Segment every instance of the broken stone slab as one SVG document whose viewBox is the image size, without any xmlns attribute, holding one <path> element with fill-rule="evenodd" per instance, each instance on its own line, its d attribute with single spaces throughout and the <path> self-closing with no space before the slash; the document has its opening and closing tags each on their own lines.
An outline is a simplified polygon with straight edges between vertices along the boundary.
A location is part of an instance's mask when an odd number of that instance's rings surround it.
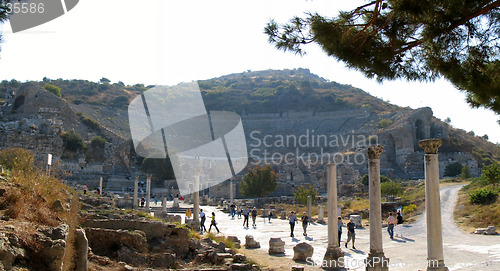
<svg viewBox="0 0 500 271">
<path fill-rule="evenodd" d="M 281 211 L 281 217 L 279 217 L 283 220 L 286 220 L 287 219 L 287 215 L 286 211 Z"/>
<path fill-rule="evenodd" d="M 234 243 L 236 248 L 241 248 L 241 243 L 239 239 L 235 236 L 229 236 L 226 238 L 230 241 Z"/>
<path fill-rule="evenodd" d="M 250 264 L 236 263 L 232 265 L 231 268 L 232 271 L 249 271 L 253 270 L 252 265 Z"/>
<path fill-rule="evenodd" d="M 493 226 L 488 226 L 488 228 L 479 228 L 474 231 L 474 234 L 481 234 L 490 235 L 494 235 L 499 234 L 496 232 L 496 228 Z"/>
<path fill-rule="evenodd" d="M 246 261 L 247 257 L 245 255 L 238 253 L 233 256 L 233 262 L 236 263 L 242 263 Z"/>
<path fill-rule="evenodd" d="M 219 242 L 219 245 L 218 243 L 217 248 L 218 252 L 223 253 L 225 253 L 226 246 L 225 243 L 221 242 Z"/>
<path fill-rule="evenodd" d="M 260 243 L 254 240 L 253 236 L 249 235 L 246 235 L 245 238 L 245 247 L 248 249 L 256 248 L 260 248 Z"/>
<path fill-rule="evenodd" d="M 314 249 L 310 244 L 303 242 L 298 244 L 293 248 L 294 252 L 294 255 L 293 260 L 296 261 L 305 261 L 309 258 L 312 257 Z"/>
<path fill-rule="evenodd" d="M 216 253 L 214 259 L 216 264 L 222 264 L 226 258 L 231 258 L 232 260 L 232 254 L 228 253 Z"/>
<path fill-rule="evenodd" d="M 270 255 L 275 254 L 284 254 L 285 252 L 284 245 L 285 247 L 285 242 L 280 239 L 282 238 L 271 238 L 269 241 L 269 248 L 268 252 Z"/>
</svg>

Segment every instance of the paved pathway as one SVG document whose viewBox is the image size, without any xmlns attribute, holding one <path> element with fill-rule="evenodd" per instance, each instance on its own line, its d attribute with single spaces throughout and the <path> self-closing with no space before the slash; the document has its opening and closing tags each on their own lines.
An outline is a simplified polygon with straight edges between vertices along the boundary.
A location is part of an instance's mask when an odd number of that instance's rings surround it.
<svg viewBox="0 0 500 271">
<path fill-rule="evenodd" d="M 450 270 L 500 270 L 500 236 L 482 236 L 474 235 L 461 231 L 453 222 L 452 212 L 457 198 L 457 193 L 461 186 L 451 186 L 441 188 L 441 197 L 443 229 L 444 255 L 446 264 Z M 227 214 L 216 210 L 212 207 L 202 207 L 208 216 L 207 223 L 208 228 L 212 210 L 216 212 L 216 218 L 221 233 L 227 236 L 232 235 L 237 236 L 244 245 L 246 234 L 252 235 L 261 245 L 261 250 L 267 251 L 269 246 L 268 242 L 271 237 L 281 237 L 285 242 L 286 258 L 293 258 L 293 246 L 301 242 L 310 243 L 314 248 L 313 260 L 317 263 L 321 263 L 327 244 L 327 225 L 311 224 L 308 229 L 308 237 L 302 236 L 301 222 L 295 226 L 295 238 L 290 237 L 290 227 L 286 220 L 272 219 L 270 223 L 262 217 L 257 217 L 257 226 L 246 228 L 242 227 L 243 219 L 231 219 Z M 415 223 L 405 226 L 403 232 L 404 238 L 396 237 L 391 241 L 384 227 L 383 232 L 384 250 L 386 257 L 390 258 L 390 270 L 425 270 L 427 257 L 425 212 Z M 356 229 L 356 251 L 350 246 L 346 249 L 342 243 L 342 249 L 345 253 L 345 265 L 353 270 L 365 270 L 363 262 L 369 251 L 369 228 Z M 344 229 L 342 239 L 346 240 L 346 229 Z M 306 269 L 318 269 L 316 266 Z"/>
</svg>

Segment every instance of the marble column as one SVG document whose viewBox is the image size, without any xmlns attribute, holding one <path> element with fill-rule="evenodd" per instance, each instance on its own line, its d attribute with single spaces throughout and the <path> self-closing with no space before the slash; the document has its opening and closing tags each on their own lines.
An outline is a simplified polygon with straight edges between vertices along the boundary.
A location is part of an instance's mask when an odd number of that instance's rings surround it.
<svg viewBox="0 0 500 271">
<path fill-rule="evenodd" d="M 140 177 L 136 176 L 135 178 L 134 185 L 133 203 L 133 207 L 135 210 L 138 206 L 138 178 Z"/>
<path fill-rule="evenodd" d="M 318 208 L 318 223 L 324 223 L 324 207 L 323 205 L 319 205 Z"/>
<path fill-rule="evenodd" d="M 368 161 L 369 183 L 369 214 L 370 236 L 370 251 L 366 260 L 366 270 L 371 271 L 388 270 L 389 259 L 385 257 L 383 250 L 382 235 L 382 222 L 381 199 L 380 172 L 380 157 L 385 148 L 379 144 L 368 148 Z"/>
<path fill-rule="evenodd" d="M 233 182 L 233 178 L 230 178 L 230 203 L 234 203 L 234 197 Z"/>
<path fill-rule="evenodd" d="M 344 254 L 338 245 L 338 233 L 337 210 L 337 187 L 336 164 L 327 164 L 327 181 L 328 200 L 327 204 L 328 220 L 328 246 L 323 261 L 322 268 L 326 270 L 345 270 L 343 258 Z"/>
<path fill-rule="evenodd" d="M 200 173 L 196 171 L 195 176 L 194 184 L 193 201 L 193 223 L 198 223 L 199 225 L 199 215 L 200 211 L 199 200 L 200 177 Z"/>
<path fill-rule="evenodd" d="M 427 225 L 427 270 L 440 270 L 438 271 L 448 270 L 444 263 L 443 249 L 442 232 L 441 210 L 439 186 L 439 172 L 438 149 L 442 144 L 441 139 L 428 139 L 419 141 L 419 146 L 425 150 L 424 165 L 425 163 L 425 201 Z"/>
<path fill-rule="evenodd" d="M 166 196 L 164 196 L 162 202 L 162 211 L 163 213 L 167 213 L 167 200 Z"/>
<path fill-rule="evenodd" d="M 146 189 L 146 210 L 150 211 L 150 203 L 151 185 L 151 179 L 152 175 L 148 174 L 147 176 Z"/>
<path fill-rule="evenodd" d="M 100 181 L 99 186 L 100 195 L 103 195 L 103 190 L 102 189 L 103 183 L 103 179 L 104 178 L 100 177 Z"/>
<path fill-rule="evenodd" d="M 312 208 L 312 197 L 310 194 L 307 198 L 307 215 L 310 219 L 311 218 Z"/>
</svg>

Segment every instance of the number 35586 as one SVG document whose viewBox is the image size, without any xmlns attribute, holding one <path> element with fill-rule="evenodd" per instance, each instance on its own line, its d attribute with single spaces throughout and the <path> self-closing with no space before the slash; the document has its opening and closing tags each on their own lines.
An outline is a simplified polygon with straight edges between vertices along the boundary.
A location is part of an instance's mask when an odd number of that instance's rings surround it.
<svg viewBox="0 0 500 271">
<path fill-rule="evenodd" d="M 44 13 L 44 4 L 42 3 L 7 3 L 6 5 L 7 9 L 7 13 L 24 13 L 22 14 L 30 13 L 34 14 L 35 13 Z"/>
</svg>

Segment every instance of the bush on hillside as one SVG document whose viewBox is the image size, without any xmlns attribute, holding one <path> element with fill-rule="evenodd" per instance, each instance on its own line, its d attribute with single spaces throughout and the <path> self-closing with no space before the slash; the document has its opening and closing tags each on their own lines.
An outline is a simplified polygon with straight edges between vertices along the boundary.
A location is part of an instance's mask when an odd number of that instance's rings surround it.
<svg viewBox="0 0 500 271">
<path fill-rule="evenodd" d="M 54 85 L 50 84 L 46 84 L 43 88 L 48 91 L 57 96 L 57 97 L 61 97 L 61 89 L 58 87 Z"/>
<path fill-rule="evenodd" d="M 481 189 L 477 189 L 469 193 L 469 202 L 475 204 L 489 204 L 495 201 L 498 195 L 498 192 L 493 190 L 489 188 L 483 188 Z"/>
</svg>

